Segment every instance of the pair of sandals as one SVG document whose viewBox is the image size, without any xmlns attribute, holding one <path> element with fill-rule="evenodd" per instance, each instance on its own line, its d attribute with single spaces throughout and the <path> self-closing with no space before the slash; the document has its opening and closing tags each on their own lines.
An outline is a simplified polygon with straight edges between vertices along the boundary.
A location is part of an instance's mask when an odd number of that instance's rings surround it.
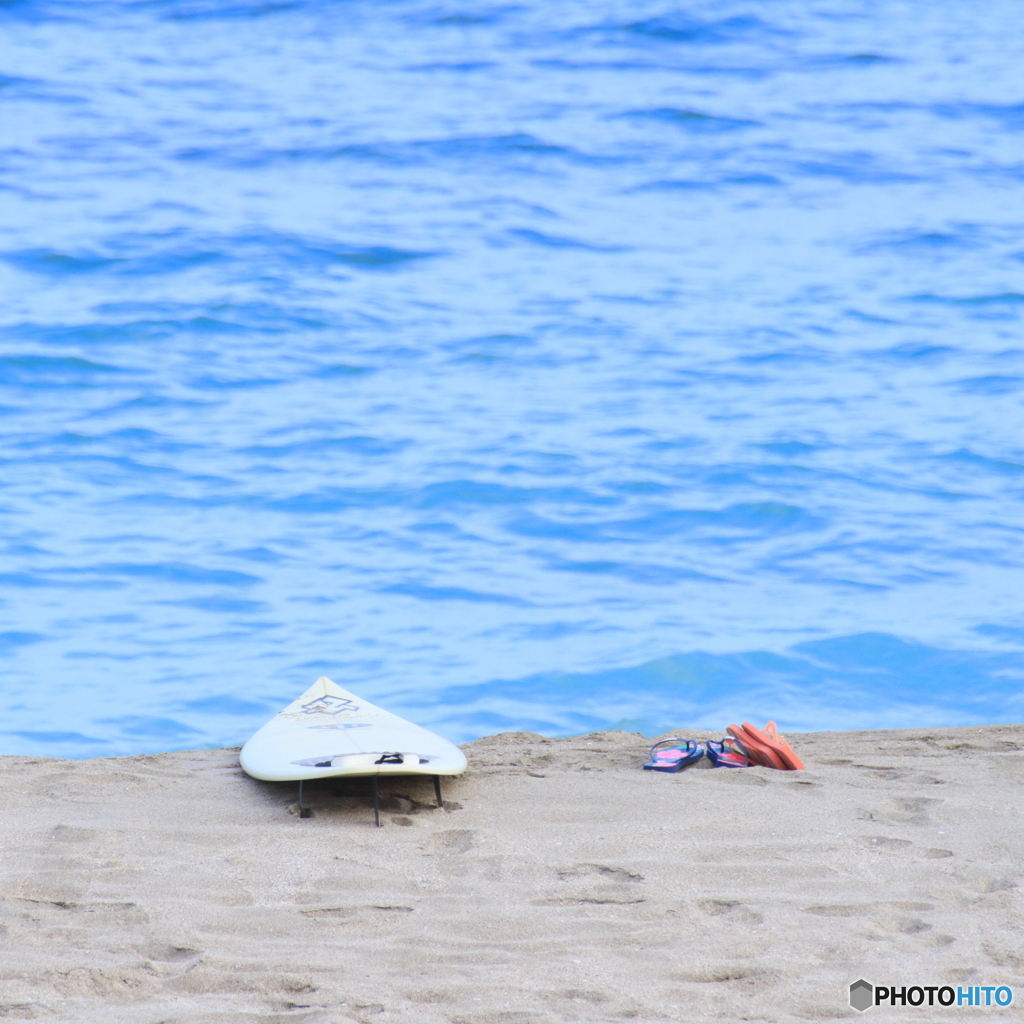
<svg viewBox="0 0 1024 1024">
<path fill-rule="evenodd" d="M 708 741 L 706 746 L 695 741 L 677 738 L 671 738 L 657 742 L 650 748 L 648 761 L 643 765 L 644 770 L 649 770 L 673 773 L 700 760 L 705 754 L 715 767 L 746 767 L 749 763 L 747 754 L 740 743 L 733 739 L 724 739 L 720 741 Z M 667 744 L 671 745 L 665 749 L 657 749 Z"/>
<path fill-rule="evenodd" d="M 719 741 L 708 741 L 706 746 L 692 740 L 673 738 L 660 741 L 650 748 L 649 757 L 643 769 L 672 773 L 697 762 L 706 755 L 715 767 L 745 767 L 753 764 L 780 770 L 801 770 L 805 767 L 785 739 L 779 735 L 774 722 L 769 722 L 762 731 L 747 722 L 741 727 L 730 725 L 726 730 L 732 738 Z"/>
<path fill-rule="evenodd" d="M 728 726 L 726 731 L 745 748 L 748 756 L 753 763 L 779 770 L 803 770 L 804 766 L 785 739 L 778 732 L 775 722 L 769 721 L 762 731 L 745 721 L 741 728 L 734 725 Z"/>
</svg>

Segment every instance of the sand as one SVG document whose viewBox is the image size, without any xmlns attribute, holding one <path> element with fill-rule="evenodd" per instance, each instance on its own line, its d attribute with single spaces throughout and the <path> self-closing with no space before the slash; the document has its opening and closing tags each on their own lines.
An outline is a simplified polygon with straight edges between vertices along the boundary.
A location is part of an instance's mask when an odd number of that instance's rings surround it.
<svg viewBox="0 0 1024 1024">
<path fill-rule="evenodd" d="M 826 1021 L 852 1016 L 847 987 L 860 976 L 877 985 L 1011 985 L 1016 997 L 1009 1009 L 871 1008 L 867 1020 L 1019 1019 L 1024 996 L 1021 787 L 1024 777 L 1024 725 L 1007 726 L 790 735 L 806 772 L 693 768 L 673 776 L 640 771 L 648 739 L 623 731 L 554 740 L 510 732 L 467 744 L 470 772 L 445 784 L 446 810 L 434 809 L 430 779 L 388 779 L 382 829 L 355 781 L 310 790 L 313 818 L 297 817 L 295 786 L 252 781 L 238 769 L 236 749 L 80 761 L 3 757 L 0 1018 L 114 1023 L 299 1022 L 314 1024 L 549 1024 L 578 1021 Z"/>
</svg>

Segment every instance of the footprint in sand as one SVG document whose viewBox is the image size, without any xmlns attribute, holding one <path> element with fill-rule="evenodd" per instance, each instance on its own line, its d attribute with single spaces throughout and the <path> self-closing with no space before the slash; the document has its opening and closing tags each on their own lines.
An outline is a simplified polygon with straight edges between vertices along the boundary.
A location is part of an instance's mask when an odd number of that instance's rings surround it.
<svg viewBox="0 0 1024 1024">
<path fill-rule="evenodd" d="M 761 914 L 749 907 L 741 901 L 733 899 L 705 899 L 697 902 L 697 907 L 708 916 L 717 917 L 728 915 L 730 924 L 754 925 L 762 922 L 763 918 Z"/>
<path fill-rule="evenodd" d="M 716 966 L 692 971 L 675 973 L 669 976 L 675 981 L 704 984 L 728 984 L 729 988 L 749 993 L 760 991 L 778 985 L 782 979 L 780 972 L 767 968 L 762 968 L 739 966 Z"/>
<path fill-rule="evenodd" d="M 578 863 L 567 868 L 556 869 L 556 873 L 561 880 L 589 875 L 597 875 L 609 881 L 622 882 L 641 882 L 645 879 L 640 874 L 631 872 L 623 868 L 619 868 L 593 863 Z"/>
<path fill-rule="evenodd" d="M 943 800 L 936 798 L 908 795 L 892 797 L 888 806 L 863 812 L 860 816 L 862 820 L 868 820 L 898 824 L 924 825 L 930 823 L 929 812 Z"/>
<path fill-rule="evenodd" d="M 167 943 L 153 943 L 139 948 L 139 953 L 148 960 L 169 963 L 177 963 L 193 959 L 201 955 L 203 951 L 192 947 Z"/>
<path fill-rule="evenodd" d="M 893 852 L 904 849 L 912 845 L 911 841 L 897 838 L 882 836 L 865 836 L 859 837 L 860 841 L 872 849 L 889 851 Z"/>
<path fill-rule="evenodd" d="M 646 902 L 647 896 L 637 886 L 644 881 L 643 876 L 627 869 L 595 863 L 578 863 L 565 868 L 556 868 L 555 872 L 562 883 L 568 883 L 567 889 L 562 889 L 552 896 L 535 901 L 535 905 L 561 906 L 590 904 L 599 905 L 630 905 Z"/>
<path fill-rule="evenodd" d="M 441 855 L 457 855 L 466 853 L 472 848 L 476 834 L 474 830 L 464 829 L 454 829 L 437 833 L 433 838 L 435 852 Z"/>
</svg>

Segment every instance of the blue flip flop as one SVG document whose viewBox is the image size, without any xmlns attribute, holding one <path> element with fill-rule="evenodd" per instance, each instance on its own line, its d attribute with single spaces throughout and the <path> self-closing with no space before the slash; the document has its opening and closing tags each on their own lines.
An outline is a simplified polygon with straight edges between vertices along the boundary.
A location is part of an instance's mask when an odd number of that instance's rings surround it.
<svg viewBox="0 0 1024 1024">
<path fill-rule="evenodd" d="M 719 741 L 707 741 L 707 755 L 714 767 L 746 767 L 750 762 L 746 751 L 738 741 L 730 738 Z"/>
<path fill-rule="evenodd" d="M 649 770 L 672 773 L 678 772 L 684 767 L 697 761 L 704 755 L 704 747 L 696 741 L 676 738 L 670 738 L 658 742 L 650 748 L 648 762 L 643 765 L 644 770 Z M 657 750 L 665 745 L 669 745 L 667 749 Z"/>
</svg>

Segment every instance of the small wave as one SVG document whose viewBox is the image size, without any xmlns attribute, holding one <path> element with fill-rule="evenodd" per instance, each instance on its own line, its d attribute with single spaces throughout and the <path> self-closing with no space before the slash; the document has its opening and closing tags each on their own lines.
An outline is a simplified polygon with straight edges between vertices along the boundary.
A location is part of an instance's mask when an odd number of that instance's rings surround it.
<svg viewBox="0 0 1024 1024">
<path fill-rule="evenodd" d="M 57 571 L 62 575 L 75 576 L 107 576 L 157 580 L 167 583 L 211 584 L 246 587 L 262 582 L 262 578 L 231 570 L 209 569 L 184 563 L 106 563 L 80 568 L 65 568 Z"/>
<path fill-rule="evenodd" d="M 474 603 L 487 603 L 525 607 L 530 603 L 514 596 L 481 592 L 457 587 L 435 587 L 408 583 L 410 584 L 397 584 L 382 588 L 379 592 L 409 596 L 428 601 L 458 601 Z"/>
<path fill-rule="evenodd" d="M 356 378 L 375 372 L 374 368 L 370 367 L 339 363 L 324 367 L 316 372 L 315 376 L 328 379 L 349 377 Z"/>
<path fill-rule="evenodd" d="M 926 293 L 908 296 L 907 300 L 915 303 L 945 305 L 968 307 L 1004 306 L 1014 307 L 1024 303 L 1024 294 L 1016 292 L 1003 292 L 994 294 L 969 296 L 963 297 L 937 295 Z"/>
<path fill-rule="evenodd" d="M 968 466 L 972 468 L 1004 474 L 1017 474 L 1024 473 L 1024 458 L 1020 462 L 1009 459 L 988 457 L 978 454 L 967 449 L 961 449 L 954 452 L 936 457 L 941 460 L 955 463 L 961 466 Z"/>
<path fill-rule="evenodd" d="M 77 748 L 84 746 L 92 748 L 109 745 L 109 741 L 87 736 L 82 733 L 56 730 L 52 731 L 10 730 L 4 734 L 28 741 L 37 748 L 64 750 Z M 95 750 L 91 749 L 86 756 L 96 756 Z"/>
<path fill-rule="evenodd" d="M 285 560 L 285 556 L 264 546 L 260 546 L 252 548 L 235 550 L 226 552 L 229 556 L 241 558 L 250 561 L 258 562 L 266 564 L 278 564 Z"/>
<path fill-rule="evenodd" d="M 251 260 L 256 254 L 289 266 L 337 264 L 359 269 L 384 269 L 437 255 L 437 253 L 401 249 L 385 245 L 352 246 L 326 240 L 263 232 L 194 240 L 196 246 L 166 245 L 166 238 L 139 235 L 109 239 L 108 246 L 111 254 L 81 253 L 76 255 L 45 249 L 23 250 L 3 254 L 0 258 L 21 270 L 53 277 L 103 273 L 143 277 L 175 274 L 217 263 L 237 263 Z M 199 316 L 193 322 L 214 318 Z"/>
<path fill-rule="evenodd" d="M 76 357 L 56 357 L 26 354 L 0 357 L 0 385 L 40 388 L 76 388 L 98 386 L 98 379 L 126 372 L 124 368 Z"/>
<path fill-rule="evenodd" d="M 93 590 L 107 590 L 122 588 L 124 584 L 116 581 L 104 580 L 90 580 L 62 579 L 52 574 L 45 574 L 41 572 L 31 572 L 0 573 L 0 587 L 9 587 L 22 589 L 41 588 L 51 588 Z"/>
<path fill-rule="evenodd" d="M 758 122 L 751 120 L 712 115 L 689 109 L 666 107 L 632 110 L 616 115 L 618 118 L 654 121 L 668 124 L 698 133 L 715 133 L 732 131 L 757 126 Z"/>
<path fill-rule="evenodd" d="M 727 175 L 713 180 L 667 179 L 656 180 L 628 189 L 632 193 L 655 192 L 695 192 L 721 190 L 736 187 L 776 187 L 783 184 L 782 180 L 774 175 L 762 174 L 746 174 L 742 175 Z"/>
<path fill-rule="evenodd" d="M 847 68 L 851 67 L 862 68 L 899 64 L 903 62 L 901 58 L 875 53 L 864 52 L 851 54 L 825 55 L 811 58 L 807 62 L 809 66 L 816 68 Z"/>
<path fill-rule="evenodd" d="M 207 316 L 198 316 L 185 320 L 137 321 L 117 324 L 92 322 L 88 323 L 58 325 L 23 323 L 7 329 L 6 333 L 13 338 L 40 342 L 47 344 L 74 344 L 92 346 L 166 340 L 177 335 L 197 334 L 201 335 L 242 333 L 253 329 Z M 56 357 L 29 357 L 43 359 Z"/>
<path fill-rule="evenodd" d="M 239 453 L 257 455 L 272 458 L 291 458 L 304 455 L 320 456 L 334 452 L 372 457 L 390 454 L 401 450 L 413 442 L 407 441 L 388 441 L 370 436 L 353 436 L 342 438 L 325 438 L 285 445 L 259 445 L 238 449 Z"/>
<path fill-rule="evenodd" d="M 614 576 L 636 583 L 647 585 L 672 585 L 685 581 L 694 581 L 722 583 L 727 581 L 720 577 L 713 576 L 694 570 L 667 565 L 609 561 L 597 561 L 579 562 L 554 560 L 547 563 L 548 568 L 555 571 Z"/>
<path fill-rule="evenodd" d="M 112 718 L 98 719 L 97 724 L 116 727 L 123 735 L 163 741 L 167 740 L 176 741 L 187 737 L 201 735 L 201 731 L 176 720 L 168 718 L 134 715 Z"/>
<path fill-rule="evenodd" d="M 178 160 L 216 164 L 229 167 L 259 167 L 277 163 L 307 161 L 323 162 L 347 160 L 366 161 L 398 167 L 421 165 L 443 161 L 497 162 L 521 167 L 536 160 L 555 158 L 583 164 L 622 163 L 622 158 L 594 156 L 568 146 L 546 142 L 526 132 L 500 136 L 475 135 L 392 143 L 372 142 L 358 144 L 316 145 L 274 150 L 255 150 L 248 148 L 191 148 L 178 151 L 175 155 Z"/>
<path fill-rule="evenodd" d="M 325 488 L 320 491 L 267 502 L 267 507 L 278 511 L 319 513 L 347 508 L 402 507 L 421 509 L 452 508 L 460 505 L 481 506 L 512 506 L 544 501 L 558 502 L 605 503 L 608 499 L 578 488 L 527 488 L 462 480 L 430 484 L 414 490 L 381 490 L 337 488 Z"/>
<path fill-rule="evenodd" d="M 838 178 L 851 183 L 872 184 L 892 184 L 918 180 L 916 175 L 882 166 L 880 159 L 873 154 L 866 153 L 837 153 L 815 159 L 796 159 L 789 164 L 791 171 L 800 175 L 813 178 Z"/>
<path fill-rule="evenodd" d="M 874 350 L 864 353 L 869 357 L 875 359 L 893 360 L 900 362 L 922 363 L 939 362 L 957 353 L 957 349 L 951 346 L 924 343 L 906 342 L 881 350 Z"/>
<path fill-rule="evenodd" d="M 1015 130 L 1024 128 L 1024 104 L 991 104 L 963 103 L 943 104 L 933 104 L 930 109 L 942 117 L 958 119 L 973 118 L 985 118 L 999 123 L 1002 127 Z"/>
<path fill-rule="evenodd" d="M 981 635 L 993 637 L 999 640 L 1019 646 L 1024 646 L 1024 628 L 1018 627 L 1012 627 L 990 624 L 982 624 L 974 627 L 974 631 Z"/>
<path fill-rule="evenodd" d="M 772 442 L 759 444 L 757 447 L 772 454 L 788 458 L 794 458 L 812 455 L 816 452 L 822 450 L 823 446 L 813 445 L 797 441 L 788 441 L 786 442 Z"/>
<path fill-rule="evenodd" d="M 547 248 L 562 249 L 578 249 L 596 252 L 616 252 L 623 251 L 623 247 L 613 246 L 599 246 L 560 236 L 556 236 L 529 229 L 510 229 L 505 233 L 510 236 L 532 244 Z"/>
<path fill-rule="evenodd" d="M 9 651 L 41 642 L 45 637 L 41 634 L 29 632 L 10 631 L 0 633 L 0 651 Z"/>
<path fill-rule="evenodd" d="M 430 18 L 431 24 L 442 26 L 448 26 L 462 28 L 489 25 L 500 19 L 498 14 L 475 14 L 457 13 Z"/>
<path fill-rule="evenodd" d="M 412 71 L 431 72 L 453 71 L 459 73 L 464 73 L 488 70 L 496 66 L 494 62 L 484 61 L 471 61 L 469 62 L 442 62 L 410 66 L 408 70 Z"/>
<path fill-rule="evenodd" d="M 257 389 L 271 387 L 281 384 L 282 380 L 267 378 L 250 378 L 201 376 L 192 378 L 188 382 L 188 386 L 200 390 L 211 390 L 216 391 L 238 389 Z"/>
<path fill-rule="evenodd" d="M 266 611 L 268 607 L 265 603 L 257 601 L 251 601 L 234 598 L 211 596 L 213 597 L 197 598 L 173 601 L 162 601 L 158 603 L 172 607 L 180 607 L 221 614 L 241 614 L 248 615 Z"/>
<path fill-rule="evenodd" d="M 782 730 L 865 729 L 1019 722 L 1024 709 L 1019 680 L 1024 664 L 1020 654 L 936 648 L 880 633 L 866 633 L 798 644 L 781 654 L 760 650 L 727 655 L 699 651 L 656 659 L 637 666 L 589 673 L 545 673 L 525 678 L 446 688 L 428 713 L 444 722 L 450 735 L 473 737 L 494 729 L 523 728 L 525 722 L 545 735 L 564 735 L 622 727 L 654 736 L 686 723 L 692 727 L 723 730 L 727 721 L 775 719 Z M 444 706 L 460 708 L 458 716 L 436 710 Z M 964 703 L 962 693 L 974 694 Z"/>
<path fill-rule="evenodd" d="M 569 72 L 602 71 L 625 72 L 646 72 L 651 73 L 666 72 L 714 77 L 735 78 L 753 81 L 758 81 L 771 77 L 772 71 L 764 67 L 717 64 L 696 64 L 677 62 L 669 62 L 659 59 L 621 59 L 617 60 L 544 58 L 531 61 L 531 65 L 539 69 Z"/>
<path fill-rule="evenodd" d="M 54 250 L 33 249 L 13 252 L 0 256 L 4 261 L 21 270 L 53 277 L 60 277 L 105 272 L 142 276 L 178 273 L 215 262 L 223 258 L 222 254 L 215 252 L 171 252 L 163 254 L 137 257 L 115 256 L 102 256 L 96 253 L 71 254 Z"/>
<path fill-rule="evenodd" d="M 607 543 L 621 539 L 639 539 L 701 533 L 722 538 L 747 535 L 758 536 L 817 529 L 824 525 L 819 518 L 798 507 L 775 502 L 737 504 L 721 510 L 667 510 L 632 519 L 600 522 L 569 522 L 551 520 L 537 515 L 526 515 L 509 525 L 512 532 L 528 536 L 560 538 L 582 541 Z"/>
<path fill-rule="evenodd" d="M 180 21 L 239 20 L 244 21 L 268 17 L 301 9 L 305 5 L 289 0 L 267 0 L 267 2 L 242 4 L 232 3 L 225 3 L 221 0 L 209 0 L 199 3 L 194 0 L 161 0 L 160 5 L 162 19 L 169 21 Z"/>
<path fill-rule="evenodd" d="M 436 508 L 462 504 L 485 505 L 518 505 L 540 501 L 593 503 L 606 501 L 597 495 L 579 488 L 568 487 L 550 488 L 528 488 L 489 483 L 460 480 L 426 485 L 410 497 L 409 504 L 421 508 Z"/>
<path fill-rule="evenodd" d="M 180 706 L 182 710 L 205 713 L 229 715 L 241 715 L 264 714 L 268 711 L 265 704 L 241 699 L 231 694 L 215 694 L 209 696 L 182 702 Z"/>
<path fill-rule="evenodd" d="M 988 375 L 979 377 L 969 378 L 955 382 L 955 386 L 963 393 L 995 395 L 1013 393 L 1019 391 L 1024 385 L 1024 377 L 1003 375 Z"/>
<path fill-rule="evenodd" d="M 712 21 L 700 21 L 681 14 L 672 14 L 614 26 L 613 30 L 618 34 L 635 37 L 641 40 L 693 45 L 714 45 L 753 38 L 757 39 L 780 34 L 780 30 L 753 16 L 738 16 Z M 609 29 L 593 29 L 604 34 Z"/>
<path fill-rule="evenodd" d="M 979 248 L 977 232 L 970 229 L 957 232 L 942 232 L 938 231 L 920 232 L 902 232 L 886 238 L 868 242 L 857 249 L 859 253 L 869 254 L 879 251 L 887 251 L 914 256 L 942 256 L 952 253 L 959 253 Z"/>
</svg>

